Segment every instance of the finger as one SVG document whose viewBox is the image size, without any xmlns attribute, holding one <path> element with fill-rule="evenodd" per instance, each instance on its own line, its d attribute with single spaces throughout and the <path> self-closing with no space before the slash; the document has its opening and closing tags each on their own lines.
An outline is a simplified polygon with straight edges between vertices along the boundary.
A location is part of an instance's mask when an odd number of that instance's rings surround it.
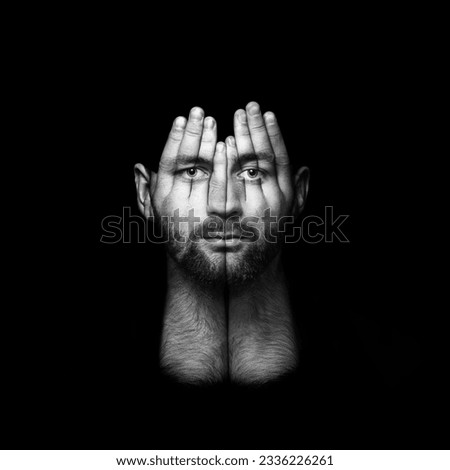
<svg viewBox="0 0 450 470">
<path fill-rule="evenodd" d="M 275 161 L 278 183 L 283 192 L 287 191 L 292 185 L 292 177 L 290 163 L 286 147 L 275 114 L 271 112 L 264 113 L 264 119 L 269 137 L 275 156 Z"/>
<path fill-rule="evenodd" d="M 226 146 L 222 141 L 217 143 L 213 163 L 213 171 L 209 182 L 208 201 L 208 213 L 216 215 L 223 215 L 225 211 L 226 197 L 227 169 Z"/>
<path fill-rule="evenodd" d="M 259 105 L 255 102 L 249 102 L 246 108 L 249 132 L 254 150 L 257 154 L 260 153 L 271 155 L 273 152 L 270 141 Z"/>
<path fill-rule="evenodd" d="M 238 172 L 242 169 L 239 161 L 237 151 L 235 138 L 233 136 L 229 136 L 225 141 L 226 145 L 227 165 L 228 168 L 231 168 L 232 172 Z M 237 179 L 239 187 L 239 192 L 241 192 L 245 200 L 246 198 L 246 191 L 245 180 L 246 179 L 242 178 Z M 232 187 L 231 190 L 227 191 L 227 206 L 233 206 L 235 202 L 231 200 L 234 195 L 234 191 Z M 228 178 L 227 182 L 228 186 L 232 185 L 235 178 Z M 229 213 L 234 211 L 227 210 L 228 214 Z"/>
<path fill-rule="evenodd" d="M 195 107 L 191 109 L 179 150 L 179 155 L 197 156 L 200 148 L 201 139 L 203 130 L 203 123 L 204 113 L 202 109 L 198 107 Z"/>
<path fill-rule="evenodd" d="M 186 118 L 179 116 L 174 121 L 162 154 L 159 165 L 159 170 L 164 173 L 168 173 L 173 172 L 176 168 L 176 161 L 180 145 L 184 134 L 184 130 L 186 125 Z"/>
<path fill-rule="evenodd" d="M 236 145 L 236 141 L 234 137 L 230 136 L 225 140 L 226 146 L 227 162 L 229 167 L 234 168 L 238 167 L 236 168 L 240 169 L 240 165 L 239 163 Z"/>
<path fill-rule="evenodd" d="M 217 138 L 217 126 L 215 120 L 211 117 L 207 117 L 204 121 L 203 133 L 202 135 L 199 153 L 200 157 L 212 160 L 214 156 Z"/>
<path fill-rule="evenodd" d="M 242 108 L 236 111 L 234 118 L 234 133 L 238 155 L 253 154 L 254 150 L 251 139 L 250 134 L 247 123 L 247 117 L 246 113 Z"/>
</svg>

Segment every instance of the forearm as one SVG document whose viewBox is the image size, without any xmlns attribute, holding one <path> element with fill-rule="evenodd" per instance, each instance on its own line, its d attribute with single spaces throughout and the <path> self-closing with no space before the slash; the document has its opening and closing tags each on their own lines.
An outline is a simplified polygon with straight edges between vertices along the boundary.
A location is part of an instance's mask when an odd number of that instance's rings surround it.
<svg viewBox="0 0 450 470">
<path fill-rule="evenodd" d="M 234 381 L 242 383 L 263 383 L 277 378 L 295 369 L 298 361 L 298 347 L 293 318 L 289 300 L 288 292 L 283 273 L 280 269 L 269 278 L 261 281 L 259 285 L 231 296 L 229 307 L 229 358 L 230 378 Z"/>
<path fill-rule="evenodd" d="M 168 303 L 164 317 L 160 356 L 161 366 L 166 373 L 179 381 L 187 383 L 212 383 L 224 380 L 227 376 L 228 372 L 227 343 L 227 331 L 224 308 L 207 309 L 207 306 L 189 305 L 189 299 L 178 299 L 172 298 Z"/>
<path fill-rule="evenodd" d="M 289 315 L 272 321 L 254 319 L 246 324 L 234 325 L 230 323 L 229 353 L 230 375 L 231 380 L 242 383 L 263 383 L 277 378 L 295 369 L 298 358 L 298 349 L 291 317 Z"/>
</svg>

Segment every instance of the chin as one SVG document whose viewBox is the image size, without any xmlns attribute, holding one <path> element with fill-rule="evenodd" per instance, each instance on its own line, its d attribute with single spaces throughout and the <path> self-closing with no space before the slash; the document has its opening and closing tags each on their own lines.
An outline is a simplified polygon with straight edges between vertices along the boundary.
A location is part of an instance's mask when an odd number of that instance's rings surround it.
<svg viewBox="0 0 450 470">
<path fill-rule="evenodd" d="M 170 245 L 169 253 L 172 257 L 185 271 L 191 278 L 200 284 L 209 286 L 216 285 L 227 284 L 232 287 L 241 287 L 257 279 L 265 270 L 273 257 L 278 250 L 277 246 L 261 244 L 252 244 L 234 251 L 225 250 L 215 250 L 205 244 L 209 242 L 202 242 L 198 243 L 188 243 L 181 248 L 181 247 L 174 244 Z"/>
</svg>

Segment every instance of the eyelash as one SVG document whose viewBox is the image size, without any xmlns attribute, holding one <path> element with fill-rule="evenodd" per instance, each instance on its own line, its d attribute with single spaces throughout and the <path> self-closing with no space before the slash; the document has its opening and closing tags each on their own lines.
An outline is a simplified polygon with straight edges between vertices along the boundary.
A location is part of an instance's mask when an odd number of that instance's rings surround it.
<svg viewBox="0 0 450 470">
<path fill-rule="evenodd" d="M 244 173 L 248 173 L 250 171 L 255 171 L 256 173 L 257 174 L 252 177 L 249 175 L 248 174 L 249 178 L 248 179 L 244 177 L 245 180 L 248 181 L 255 181 L 259 179 L 263 174 L 263 172 L 258 168 L 248 168 L 240 172 L 238 176 L 240 176 L 244 174 Z"/>
<path fill-rule="evenodd" d="M 205 171 L 198 167 L 193 167 L 183 170 L 183 172 L 187 177 L 189 179 L 194 180 L 201 179 L 204 177 L 200 177 L 196 178 L 197 174 L 199 171 L 205 175 L 205 176 L 209 176 L 208 175 Z M 197 171 L 195 175 L 189 175 L 189 173 L 188 172 L 192 170 L 193 170 Z"/>
<path fill-rule="evenodd" d="M 184 170 L 183 171 L 183 172 L 188 179 L 195 180 L 202 179 L 202 177 L 196 177 L 198 172 L 202 172 L 205 176 L 209 176 L 208 175 L 205 171 L 198 167 L 192 167 Z M 258 168 L 247 168 L 249 169 L 242 170 L 238 175 L 238 176 L 242 176 L 242 175 L 251 171 L 255 171 L 256 173 L 253 177 L 250 175 L 248 175 L 248 179 L 244 177 L 245 180 L 250 181 L 255 181 L 259 179 L 263 174 L 262 170 Z M 196 172 L 193 176 L 188 173 L 193 170 Z"/>
</svg>

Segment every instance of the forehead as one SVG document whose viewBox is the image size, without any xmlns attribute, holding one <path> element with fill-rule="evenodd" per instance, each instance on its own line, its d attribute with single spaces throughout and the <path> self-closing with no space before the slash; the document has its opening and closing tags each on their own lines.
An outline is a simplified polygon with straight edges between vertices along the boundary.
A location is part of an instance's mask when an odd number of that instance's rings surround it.
<svg viewBox="0 0 450 470">
<path fill-rule="evenodd" d="M 254 163 L 255 165 L 267 163 L 272 165 L 274 162 L 274 155 L 269 153 L 248 153 L 231 158 L 229 157 L 227 161 L 232 168 Z M 206 158 L 201 156 L 185 155 L 179 155 L 177 158 L 177 164 L 182 167 L 187 166 L 203 166 L 214 167 L 214 159 Z"/>
</svg>

